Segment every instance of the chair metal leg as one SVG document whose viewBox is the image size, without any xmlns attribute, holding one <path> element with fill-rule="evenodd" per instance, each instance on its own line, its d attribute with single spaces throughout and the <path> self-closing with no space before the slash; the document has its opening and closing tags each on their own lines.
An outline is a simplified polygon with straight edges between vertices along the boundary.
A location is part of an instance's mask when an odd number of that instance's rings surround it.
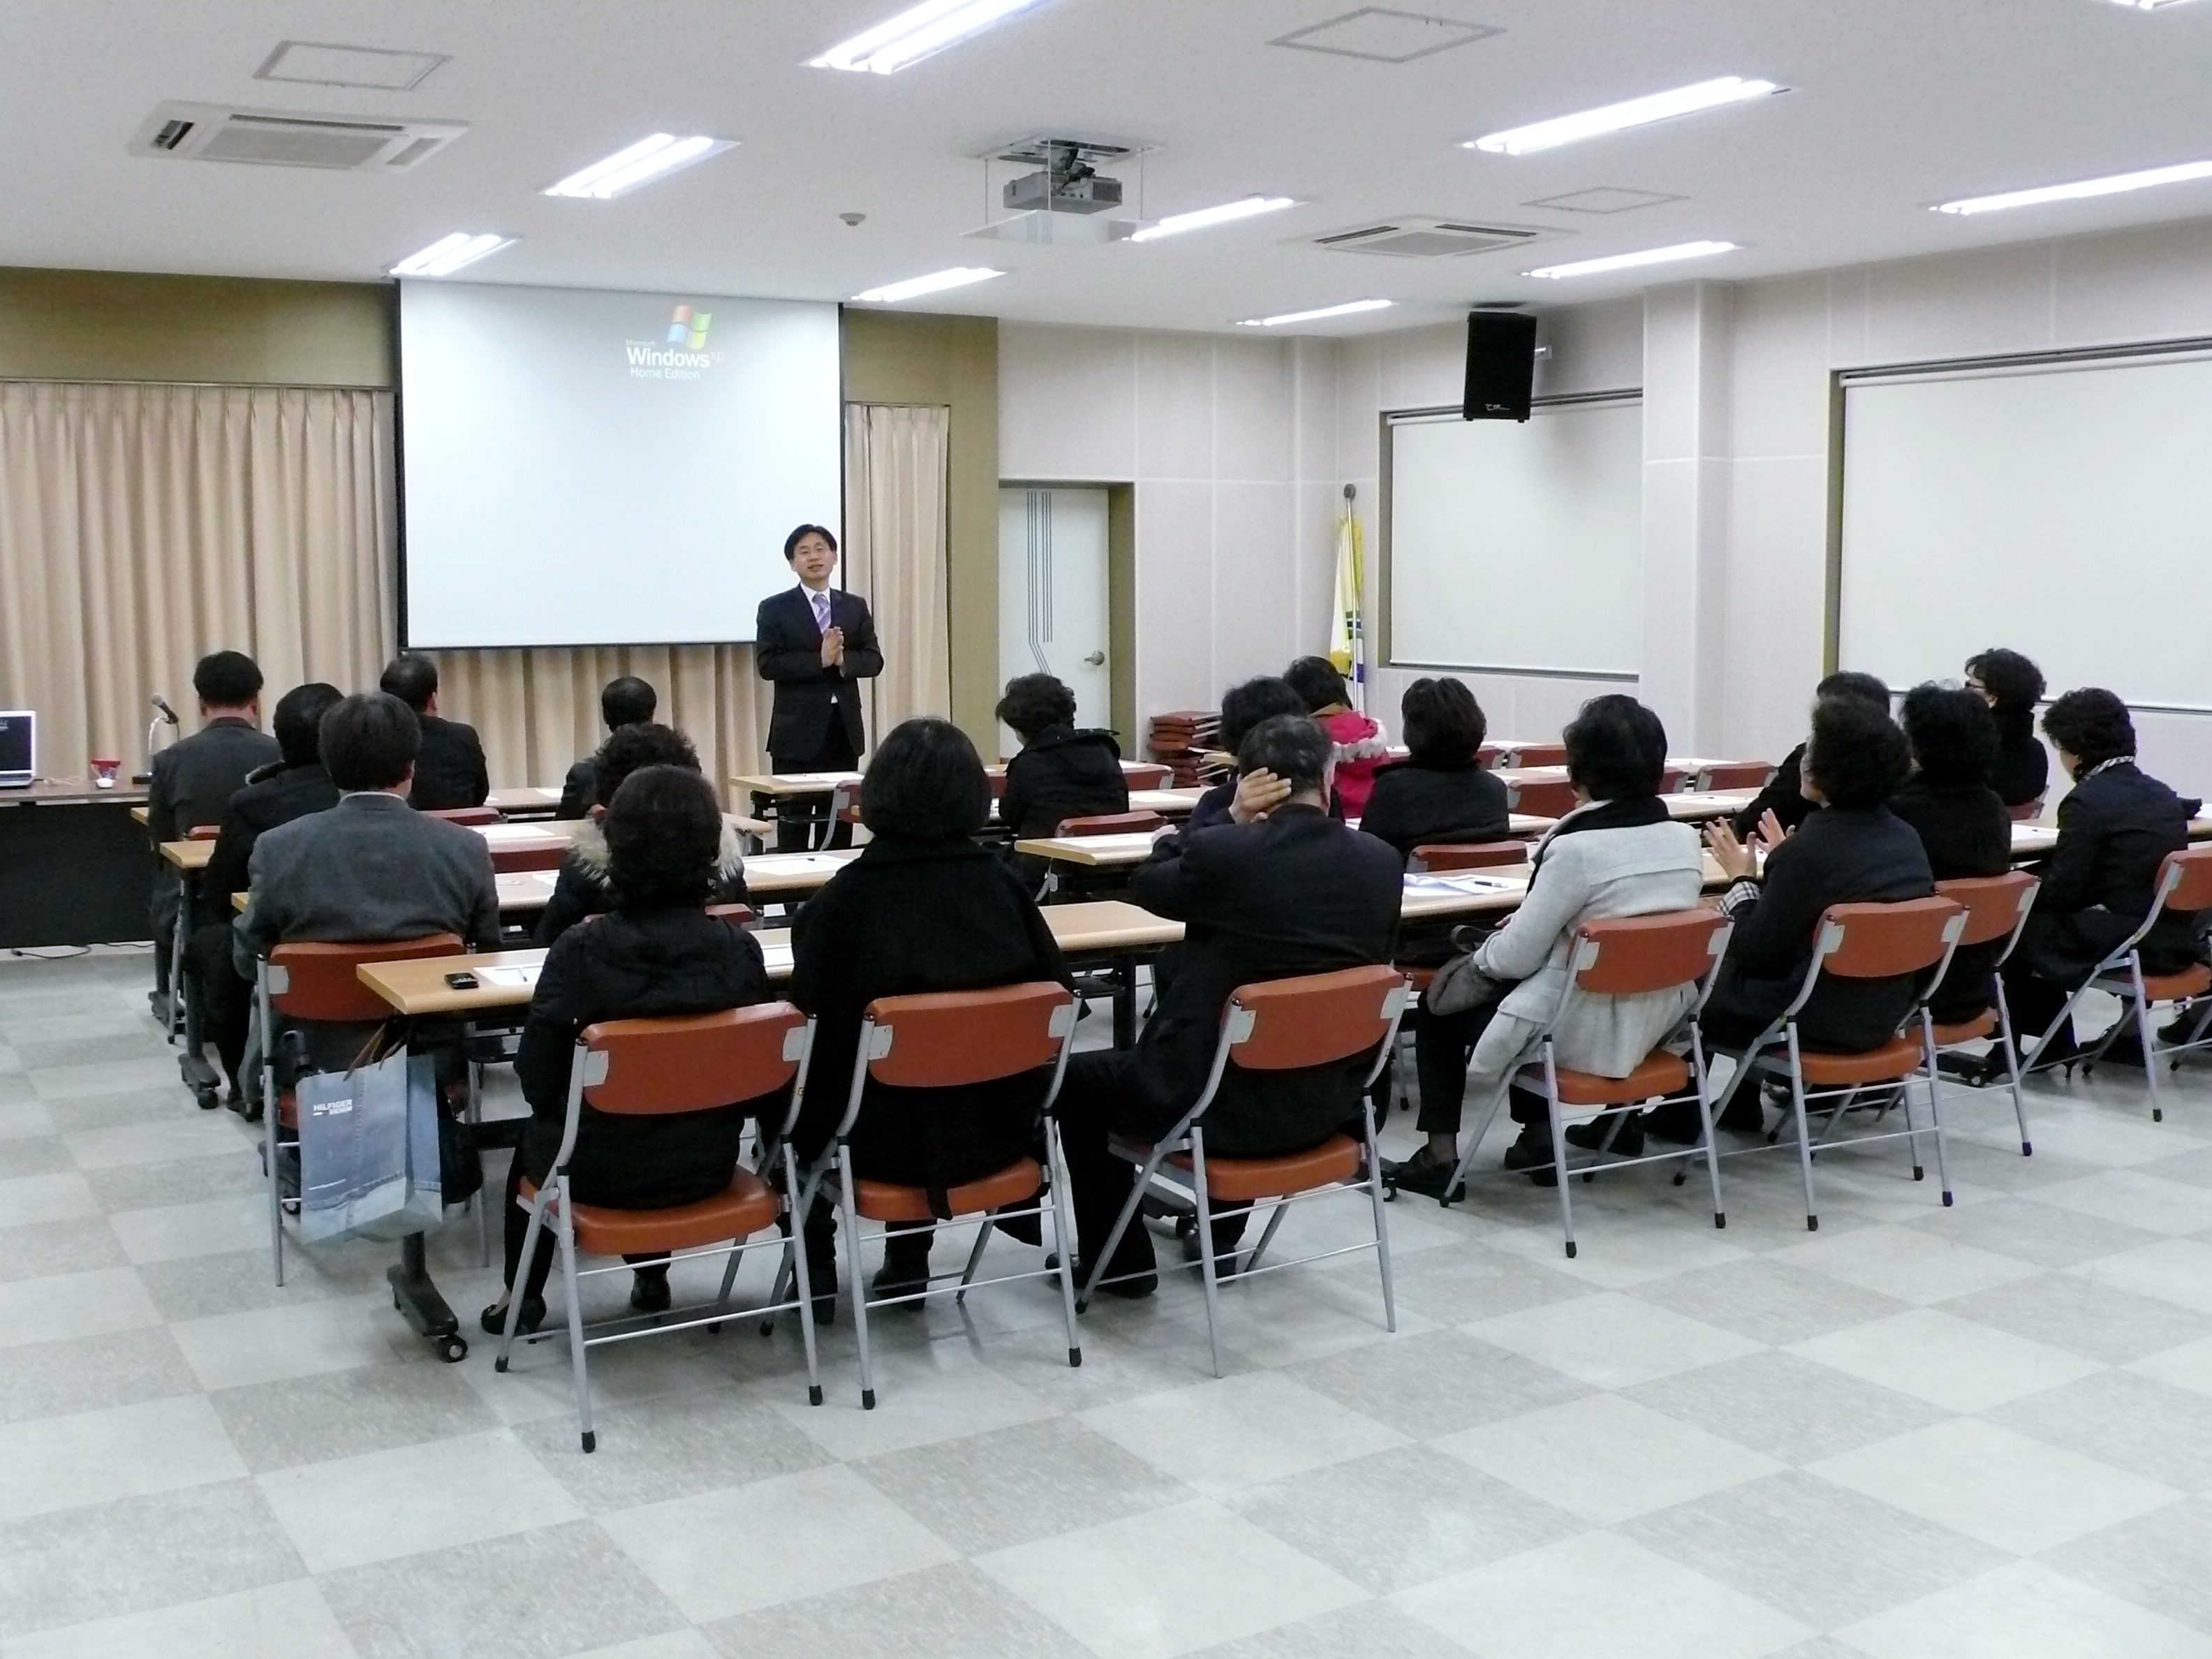
<svg viewBox="0 0 2212 1659">
<path fill-rule="evenodd" d="M 1249 1272 L 1257 1265 L 1273 1239 L 1288 1212 L 1289 1205 L 1287 1199 L 1279 1198 L 1270 1206 L 1268 1220 L 1257 1244 L 1245 1255 L 1243 1270 Z"/>
<path fill-rule="evenodd" d="M 1394 1278 L 1388 1236 L 1387 1213 L 1383 1200 L 1379 1152 L 1372 1113 L 1365 1111 L 1364 1117 L 1366 1162 L 1365 1177 L 1370 1200 L 1387 1329 L 1395 1334 L 1395 1327 Z"/>
<path fill-rule="evenodd" d="M 1483 1140 L 1486 1136 L 1510 1085 L 1510 1073 L 1506 1080 L 1493 1092 L 1479 1122 L 1471 1133 L 1464 1137 L 1461 1154 L 1439 1200 L 1441 1207 L 1449 1207 L 1455 1192 L 1463 1198 L 1473 1161 Z"/>
<path fill-rule="evenodd" d="M 1077 1309 L 1074 1287 L 1074 1232 L 1069 1205 L 1070 1187 L 1056 1119 L 1048 1117 L 1046 1124 L 1048 1167 L 1051 1183 L 1056 1252 L 1056 1277 L 1061 1291 L 1070 1367 L 1079 1367 L 1083 1360 L 1076 1328 Z"/>
<path fill-rule="evenodd" d="M 1571 1182 L 1567 1168 L 1562 1107 L 1559 1101 L 1553 1049 L 1547 1039 L 1544 1052 L 1549 1137 L 1553 1154 L 1553 1170 L 1565 1255 L 1571 1260 L 1578 1253 L 1571 1215 Z"/>
<path fill-rule="evenodd" d="M 480 1267 L 489 1270 L 491 1261 L 488 1216 L 489 1188 L 481 1180 L 481 1157 L 479 1152 L 479 1186 L 472 1201 L 475 1209 Z M 466 1120 L 473 1132 L 481 1125 L 481 1089 L 482 1066 L 481 1062 L 471 1061 L 467 1063 Z M 519 1146 L 514 1155 L 520 1156 Z"/>
<path fill-rule="evenodd" d="M 282 1217 L 281 1176 L 278 1158 L 281 1110 L 276 1088 L 274 1064 L 264 1063 L 263 1110 L 264 1130 L 264 1157 L 269 1188 L 269 1208 L 275 1284 L 281 1288 L 284 1283 L 284 1247 Z M 265 1050 L 270 1040 L 264 1019 L 264 1042 Z"/>
<path fill-rule="evenodd" d="M 2162 1102 L 2160 1095 L 2154 1031 L 2138 951 L 2130 957 L 2130 968 L 2134 988 L 2134 1007 L 2139 1042 L 2151 1103 L 2153 1121 L 2162 1121 Z"/>
<path fill-rule="evenodd" d="M 1715 1228 L 1725 1229 L 1726 1220 L 1721 1189 L 1714 1109 L 1711 1099 L 1706 1064 L 1699 1033 L 1693 1024 L 1692 1030 L 1692 1077 L 1701 1117 L 1703 1146 L 1712 1198 Z"/>
<path fill-rule="evenodd" d="M 1096 1259 L 1091 1265 L 1091 1272 L 1077 1297 L 1078 1311 L 1086 1309 L 1127 1230 L 1138 1212 L 1153 1176 L 1172 1148 L 1171 1143 L 1164 1139 L 1138 1170 L 1129 1194 Z"/>
<path fill-rule="evenodd" d="M 976 1228 L 975 1240 L 960 1279 L 960 1287 L 955 1297 L 956 1305 L 964 1305 L 965 1291 L 973 1281 L 994 1227 L 998 1211 L 994 1209 L 986 1212 L 982 1219 Z"/>
<path fill-rule="evenodd" d="M 787 1272 L 795 1279 L 799 1323 L 808 1376 L 810 1405 L 819 1407 L 824 1398 L 819 1376 L 816 1337 L 812 1316 L 811 1277 L 799 1228 L 795 1224 L 787 1241 L 784 1262 L 778 1268 L 775 1295 L 771 1297 L 771 1306 L 781 1301 Z M 799 1185 L 795 1158 L 787 1143 L 783 1149 L 787 1192 L 799 1192 Z M 730 1277 L 733 1277 L 737 1256 L 732 1256 Z"/>
<path fill-rule="evenodd" d="M 586 1359 L 586 1341 L 581 1315 L 575 1243 L 566 1176 L 562 1176 L 557 1208 L 557 1237 L 560 1246 L 581 1448 L 586 1455 L 595 1450 L 596 1437 L 592 1424 Z M 511 1310 L 520 1299 L 510 1297 Z"/>
<path fill-rule="evenodd" d="M 872 1411 L 876 1405 L 867 1324 L 868 1285 L 860 1253 L 860 1238 L 848 1146 L 841 1142 L 836 1152 L 841 1187 L 838 1196 L 841 1226 L 845 1238 L 846 1255 L 853 1285 L 852 1294 L 860 1376 L 862 1408 Z"/>
<path fill-rule="evenodd" d="M 534 1258 L 534 1248 L 545 1226 L 544 1212 L 552 1188 L 550 1182 L 540 1188 L 532 1202 L 518 1267 L 518 1274 L 526 1274 L 528 1265 Z M 504 1373 L 508 1368 L 512 1348 L 516 1337 L 520 1308 L 524 1298 L 520 1282 L 508 1286 L 508 1304 L 500 1348 L 495 1361 L 495 1370 Z"/>
<path fill-rule="evenodd" d="M 1947 1154 L 1940 1098 L 1940 1089 L 1932 1019 L 1923 1007 L 1921 1017 L 1923 1039 L 1923 1055 L 1929 1089 L 1929 1109 L 1935 1142 L 1939 1187 L 1943 1205 L 1952 1206 L 1954 1200 L 1948 1178 Z M 1909 1091 L 1909 1082 L 1903 1087 Z"/>
<path fill-rule="evenodd" d="M 2010 1088 L 2021 1137 L 2022 1157 L 2032 1156 L 2032 1143 L 2025 1109 L 2021 1065 L 2014 1026 L 2002 975 L 1996 978 L 1996 998 L 1999 1017 L 1999 1041 L 2002 1045 L 2008 1064 Z"/>
<path fill-rule="evenodd" d="M 1818 1231 L 1817 1206 L 1814 1193 L 1811 1141 L 1807 1116 L 1800 1046 L 1794 1022 L 1787 1030 L 1791 1099 L 1806 1202 L 1808 1231 Z"/>
<path fill-rule="evenodd" d="M 1224 1375 L 1219 1342 L 1218 1313 L 1218 1285 L 1211 1207 L 1207 1185 L 1202 1128 L 1194 1128 L 1190 1139 L 1198 1238 L 1200 1242 L 1201 1271 L 1214 1376 L 1218 1378 Z"/>
<path fill-rule="evenodd" d="M 1912 1177 L 1916 1182 L 1923 1181 L 1925 1173 L 1919 1138 L 1920 1134 L 1914 1115 L 1910 1093 L 1912 1079 L 1907 1078 L 1897 1085 L 1899 1099 L 1904 1116 L 1911 1162 Z M 1832 1123 L 1840 1124 L 1843 1114 L 1839 1111 Z"/>
</svg>

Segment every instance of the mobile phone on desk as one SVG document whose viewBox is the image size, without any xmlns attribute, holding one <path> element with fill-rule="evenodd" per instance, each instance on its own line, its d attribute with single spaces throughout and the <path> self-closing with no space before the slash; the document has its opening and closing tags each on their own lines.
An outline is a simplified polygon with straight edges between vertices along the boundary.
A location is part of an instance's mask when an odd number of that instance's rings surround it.
<svg viewBox="0 0 2212 1659">
<path fill-rule="evenodd" d="M 448 972 L 444 977 L 447 987 L 458 991 L 469 991 L 478 988 L 479 981 L 473 973 L 464 971 Z"/>
</svg>

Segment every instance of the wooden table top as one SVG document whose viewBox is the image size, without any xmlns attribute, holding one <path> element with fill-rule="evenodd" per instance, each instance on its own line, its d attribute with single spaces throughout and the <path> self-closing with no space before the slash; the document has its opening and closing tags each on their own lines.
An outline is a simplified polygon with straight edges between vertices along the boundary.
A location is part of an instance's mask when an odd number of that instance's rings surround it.
<svg viewBox="0 0 2212 1659">
<path fill-rule="evenodd" d="M 143 805 L 149 799 L 146 787 L 121 781 L 108 788 L 96 787 L 88 778 L 38 779 L 27 787 L 0 789 L 0 806 L 27 805 L 66 805 L 134 804 Z"/>
<path fill-rule="evenodd" d="M 560 786 L 534 786 L 490 790 L 484 804 L 506 813 L 550 813 L 559 805 L 564 792 Z"/>
<path fill-rule="evenodd" d="M 736 774 L 729 781 L 732 787 L 754 793 L 776 798 L 828 794 L 842 785 L 859 783 L 863 775 L 857 770 L 784 774 Z"/>
<path fill-rule="evenodd" d="M 1115 868 L 1139 864 L 1150 856 L 1156 834 L 1147 831 L 1109 836 L 1025 838 L 1016 842 L 1016 850 L 1060 863 L 1099 868 Z M 1557 820 L 1515 813 L 1510 819 L 1510 832 L 1516 836 L 1540 835 Z"/>
</svg>

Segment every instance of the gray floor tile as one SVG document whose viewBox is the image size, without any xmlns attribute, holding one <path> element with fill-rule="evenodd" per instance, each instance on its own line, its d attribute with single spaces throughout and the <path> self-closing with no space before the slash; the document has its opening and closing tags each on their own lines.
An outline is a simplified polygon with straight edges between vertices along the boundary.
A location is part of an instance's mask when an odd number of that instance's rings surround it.
<svg viewBox="0 0 2212 1659">
<path fill-rule="evenodd" d="M 1850 1647 L 1875 1659 L 1917 1659 L 1939 1655 L 1949 1659 L 2212 1659 L 2212 1638 L 2160 1614 L 2121 1600 L 2038 1562 L 2021 1560 L 1850 1626 L 1839 1633 Z"/>
<path fill-rule="evenodd" d="M 1260 1372 L 1212 1382 L 1083 1413 L 1080 1421 L 1195 1491 L 1214 1496 L 1405 1443 L 1407 1437 L 1278 1372 Z"/>
<path fill-rule="evenodd" d="M 2204 1566 L 2212 1558 L 2212 1498 L 2200 1497 L 2087 1535 L 2045 1552 L 2039 1559 L 2066 1575 L 2212 1636 L 2212 1577 Z"/>
<path fill-rule="evenodd" d="M 240 1147 L 205 1156 L 166 1160 L 158 1164 L 120 1165 L 87 1171 L 86 1178 L 104 1208 L 111 1212 L 148 1209 L 228 1196 L 265 1194 L 258 1158 L 254 1149 Z"/>
<path fill-rule="evenodd" d="M 1361 1604 L 1203 1650 L 1198 1659 L 1370 1659 L 1370 1656 L 1388 1655 L 1390 1659 L 1463 1659 L 1469 1650 L 1385 1601 Z"/>
<path fill-rule="evenodd" d="M 1182 1481 L 1072 1418 L 1055 1418 L 867 1458 L 852 1466 L 879 1491 L 968 1556 L 1187 1501 L 1194 1493 Z"/>
<path fill-rule="evenodd" d="M 1621 1523 L 1617 1530 L 1662 1554 L 1747 1593 L 1816 1628 L 1831 1629 L 1917 1598 L 2012 1559 L 2005 1553 L 1833 1484 L 1791 1470 Z"/>
<path fill-rule="evenodd" d="M 1759 1342 L 1778 1346 L 1903 1310 L 1906 1304 L 1895 1298 L 1761 1255 L 1680 1274 L 1631 1287 L 1637 1298 Z"/>
<path fill-rule="evenodd" d="M 127 1258 L 122 1243 L 103 1215 L 9 1229 L 0 1238 L 0 1284 L 127 1265 Z"/>
<path fill-rule="evenodd" d="M 1942 1407 L 1784 1352 L 1767 1352 L 1729 1360 L 1638 1385 L 1623 1393 L 1641 1404 L 1790 1464 L 1802 1464 L 1942 1420 L 1949 1414 Z"/>
<path fill-rule="evenodd" d="M 210 1397 L 250 1469 L 257 1474 L 486 1431 L 497 1423 L 478 1395 L 445 1365 L 397 1362 L 215 1391 Z"/>
<path fill-rule="evenodd" d="M 138 1659 L 139 1655 L 160 1655 L 161 1659 L 289 1659 L 311 1655 L 317 1659 L 359 1659 L 313 1579 L 301 1579 L 135 1613 L 119 1614 L 9 1641 L 6 1649 L 10 1659 Z"/>
<path fill-rule="evenodd" d="M 92 1051 L 81 1061 L 27 1068 L 26 1073 L 37 1097 L 52 1103 L 100 1098 L 126 1097 L 143 1102 L 155 1098 L 155 1091 L 163 1091 L 168 1112 L 183 1109 L 177 1061 L 164 1045 L 155 1053 L 119 1059 L 101 1057 L 107 1045 L 88 1045 Z"/>
<path fill-rule="evenodd" d="M 595 1515 L 750 1483 L 764 1478 L 818 1468 L 834 1460 L 766 1404 L 711 1389 L 660 1396 L 641 1405 L 610 1407 L 595 1413 L 597 1450 L 589 1456 L 579 1455 L 575 1419 L 568 1414 L 516 1425 L 513 1432 L 587 1513 Z"/>
<path fill-rule="evenodd" d="M 42 1135 L 0 1139 L 0 1179 L 58 1173 L 76 1169 L 66 1142 L 58 1135 Z"/>
<path fill-rule="evenodd" d="M 1941 1311 L 2107 1364 L 2123 1364 L 2212 1335 L 2212 1318 L 2165 1302 L 2062 1273 L 1970 1293 L 1938 1305 Z"/>
<path fill-rule="evenodd" d="M 1986 1411 L 1984 1417 L 2046 1443 L 2193 1493 L 2212 1492 L 2212 1398 L 2130 1371 L 2106 1371 Z"/>
<path fill-rule="evenodd" d="M 239 1480 L 150 1497 L 133 1498 L 26 1521 L 0 1522 L 0 1557 L 9 1566 L 0 1576 L 0 1631 L 24 1632 L 155 1608 L 302 1577 L 307 1569 L 252 1480 Z"/>
<path fill-rule="evenodd" d="M 252 1249 L 139 1265 L 138 1277 L 163 1318 L 178 1322 L 288 1306 L 332 1297 L 363 1296 L 383 1284 L 391 1257 L 387 1248 L 354 1244 L 304 1251 L 287 1249 L 284 1285 L 275 1284 L 270 1253 L 264 1240 Z"/>
<path fill-rule="evenodd" d="M 1021 1599 L 964 1562 L 934 1567 L 724 1620 L 701 1627 L 714 1651 L 732 1659 L 751 1659 L 765 1654 L 896 1654 L 902 1659 L 1081 1659 L 1091 1651 Z"/>
<path fill-rule="evenodd" d="M 1587 1525 L 1581 1518 L 1431 1449 L 1409 1447 L 1384 1451 L 1245 1490 L 1225 1500 L 1242 1516 L 1376 1595 L 1386 1595 L 1578 1534 Z"/>
<path fill-rule="evenodd" d="M 155 1326 L 0 1350 L 0 1420 L 19 1422 L 198 1392 L 200 1383 L 167 1329 Z"/>
<path fill-rule="evenodd" d="M 1425 1439 L 1588 1395 L 1589 1386 L 1538 1363 L 1458 1331 L 1448 1329 L 1400 1337 L 1385 1344 L 1293 1364 L 1285 1370 L 1307 1386 L 1407 1435 Z"/>
<path fill-rule="evenodd" d="M 1443 1249 L 1421 1252 L 1394 1264 L 1398 1305 L 1443 1323 L 1467 1323 L 1589 1294 L 1589 1287 L 1567 1275 L 1478 1243 L 1460 1249 Z"/>
<path fill-rule="evenodd" d="M 324 1574 L 316 1582 L 362 1659 L 438 1659 L 463 1651 L 474 1659 L 556 1659 L 629 1638 L 682 1628 L 682 1616 L 592 1522 L 577 1522 Z"/>
</svg>

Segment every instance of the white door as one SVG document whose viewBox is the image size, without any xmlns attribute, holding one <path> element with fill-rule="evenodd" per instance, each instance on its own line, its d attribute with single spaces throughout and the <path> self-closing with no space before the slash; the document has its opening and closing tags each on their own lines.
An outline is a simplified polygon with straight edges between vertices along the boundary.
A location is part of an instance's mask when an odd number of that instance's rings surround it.
<svg viewBox="0 0 2212 1659">
<path fill-rule="evenodd" d="M 1000 662 L 1001 682 L 1030 672 L 1050 672 L 1069 685 L 1076 696 L 1079 727 L 1110 725 L 1110 623 L 1108 551 L 1108 493 L 1103 488 L 1009 489 L 1002 489 L 1000 520 Z M 1018 738 L 1001 726 L 1002 754 L 1011 756 L 1018 747 Z"/>
</svg>

